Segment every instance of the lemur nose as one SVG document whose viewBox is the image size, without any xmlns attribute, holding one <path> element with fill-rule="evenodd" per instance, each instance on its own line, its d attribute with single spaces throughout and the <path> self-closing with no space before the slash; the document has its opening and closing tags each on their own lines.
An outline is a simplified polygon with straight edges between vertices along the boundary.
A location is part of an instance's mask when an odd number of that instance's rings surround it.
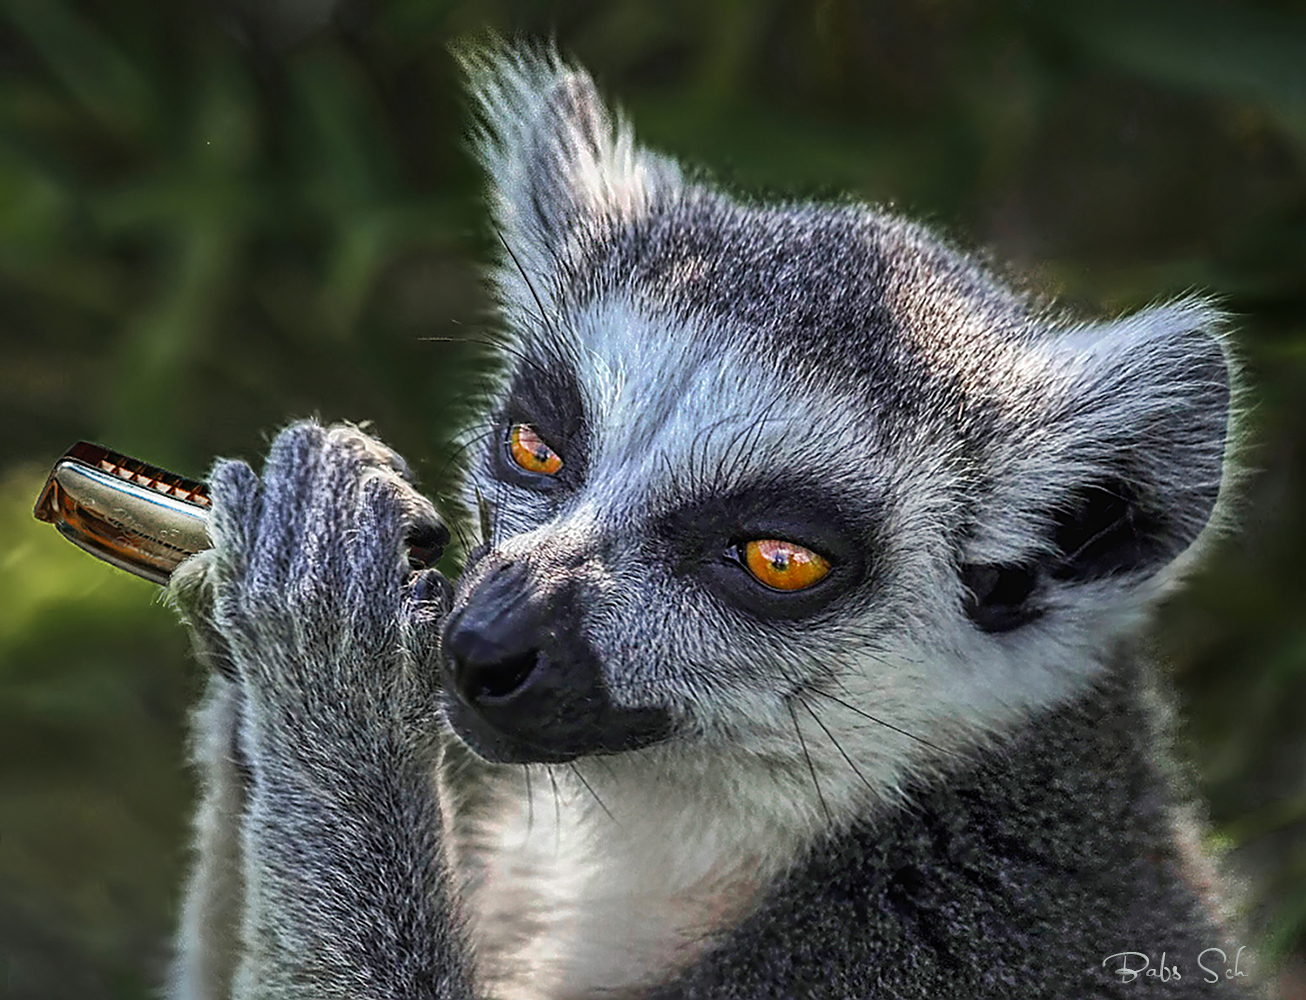
<svg viewBox="0 0 1306 1000">
<path fill-rule="evenodd" d="M 586 589 L 551 562 L 542 567 L 489 552 L 464 581 L 458 605 L 445 620 L 443 639 L 443 712 L 450 727 L 472 751 L 486 760 L 508 763 L 565 762 L 587 754 L 620 752 L 664 740 L 671 731 L 670 713 L 661 707 L 616 705 L 606 684 L 604 663 L 582 628 L 591 603 Z"/>
<path fill-rule="evenodd" d="M 538 651 L 531 649 L 517 656 L 494 661 L 480 662 L 455 656 L 454 663 L 454 681 L 460 693 L 470 702 L 481 703 L 500 701 L 510 697 L 523 685 L 535 668 L 539 659 Z"/>
<path fill-rule="evenodd" d="M 508 565 L 503 567 L 481 585 L 474 600 L 450 618 L 444 638 L 447 678 L 468 703 L 483 704 L 506 700 L 521 688 L 539 663 L 540 610 L 527 594 L 527 577 L 523 568 Z"/>
</svg>

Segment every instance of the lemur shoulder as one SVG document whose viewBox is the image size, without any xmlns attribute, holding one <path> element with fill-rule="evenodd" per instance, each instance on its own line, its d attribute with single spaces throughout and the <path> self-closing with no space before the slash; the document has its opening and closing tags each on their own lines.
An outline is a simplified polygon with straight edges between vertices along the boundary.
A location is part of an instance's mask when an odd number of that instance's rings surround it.
<svg viewBox="0 0 1306 1000">
<path fill-rule="evenodd" d="M 1192 297 L 1109 322 L 1086 322 L 1033 302 L 920 226 L 861 204 L 751 203 L 686 176 L 674 161 L 643 148 L 603 104 L 588 76 L 547 52 L 500 48 L 467 57 L 501 258 L 492 272 L 500 308 L 503 364 L 464 481 L 488 528 L 454 587 L 410 557 L 448 537 L 396 454 L 352 427 L 297 423 L 277 437 L 260 477 L 236 461 L 213 468 L 212 548 L 180 569 L 171 590 L 212 670 L 195 743 L 203 793 L 173 981 L 176 997 L 524 998 L 1213 997 L 1228 987 L 1200 974 L 1198 953 L 1227 944 L 1214 884 L 1170 763 L 1163 697 L 1138 639 L 1150 608 L 1193 562 L 1225 508 L 1235 383 L 1218 310 Z M 1126 980 L 1109 955 L 1164 952 L 1183 978 Z"/>
</svg>

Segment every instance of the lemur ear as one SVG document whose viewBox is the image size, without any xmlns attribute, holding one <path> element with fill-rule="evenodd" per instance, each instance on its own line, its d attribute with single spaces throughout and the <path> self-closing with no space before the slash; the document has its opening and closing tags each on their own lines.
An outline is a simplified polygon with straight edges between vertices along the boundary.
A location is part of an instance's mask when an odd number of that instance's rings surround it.
<svg viewBox="0 0 1306 1000">
<path fill-rule="evenodd" d="M 680 186 L 680 173 L 674 162 L 638 148 L 628 125 L 612 117 L 587 73 L 567 67 L 553 51 L 496 47 L 460 53 L 478 114 L 474 130 L 475 147 L 489 174 L 493 216 L 510 258 L 504 268 L 522 268 L 538 294 L 545 294 L 580 237 L 597 226 L 642 215 L 659 192 Z"/>
<path fill-rule="evenodd" d="M 1190 547 L 1211 520 L 1225 476 L 1233 377 L 1221 334 L 1225 318 L 1201 301 L 1185 301 L 1147 310 L 1113 323 L 1076 328 L 1050 342 L 1055 358 L 1049 413 L 1063 474 L 1063 489 L 1049 512 L 1051 540 L 1055 553 L 1046 569 L 1052 580 L 1089 581 L 1128 575 L 1153 575 Z"/>
<path fill-rule="evenodd" d="M 1110 604 L 1114 585 L 1129 587 L 1170 579 L 1165 571 L 1192 546 L 1214 517 L 1225 480 L 1235 377 L 1221 333 L 1225 318 L 1203 302 L 1190 300 L 1147 310 L 1116 322 L 1050 332 L 1032 343 L 1010 379 L 1011 432 L 993 475 L 999 491 L 990 500 L 985 529 L 970 541 L 961 566 L 966 615 L 984 631 L 1003 634 L 1038 619 L 1061 600 L 1052 592 L 1088 585 Z"/>
</svg>

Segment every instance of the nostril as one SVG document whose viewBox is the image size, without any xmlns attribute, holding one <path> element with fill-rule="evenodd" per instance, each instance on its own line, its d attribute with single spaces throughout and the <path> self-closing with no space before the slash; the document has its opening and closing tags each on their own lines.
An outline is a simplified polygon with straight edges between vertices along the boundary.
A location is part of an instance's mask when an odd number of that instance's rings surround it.
<svg viewBox="0 0 1306 1000">
<path fill-rule="evenodd" d="M 530 650 L 518 656 L 491 663 L 463 662 L 460 666 L 458 680 L 459 686 L 465 697 L 474 702 L 503 699 L 513 694 L 523 685 L 534 670 L 539 658 L 538 650 Z"/>
</svg>

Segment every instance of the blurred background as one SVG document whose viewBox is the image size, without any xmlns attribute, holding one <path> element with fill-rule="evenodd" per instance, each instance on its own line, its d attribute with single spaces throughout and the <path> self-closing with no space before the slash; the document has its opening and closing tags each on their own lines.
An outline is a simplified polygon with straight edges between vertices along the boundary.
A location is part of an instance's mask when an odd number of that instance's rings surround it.
<svg viewBox="0 0 1306 1000">
<path fill-rule="evenodd" d="M 1306 14 L 1298 0 L 1101 0 L 1039 4 L 1009 0 L 565 0 L 552 4 L 515 0 L 0 0 L 0 992 L 13 998 L 147 998 L 161 984 L 187 851 L 184 716 L 201 683 L 183 636 L 152 586 L 88 558 L 31 518 L 31 505 L 54 457 L 85 437 L 197 477 L 216 454 L 255 457 L 289 417 L 367 420 L 416 464 L 429 491 L 439 492 L 455 428 L 450 404 L 478 364 L 487 303 L 476 263 L 491 254 L 476 170 L 462 147 L 466 107 L 447 44 L 486 32 L 556 38 L 632 116 L 644 141 L 751 191 L 807 198 L 851 193 L 922 218 L 1085 312 L 1109 316 L 1194 289 L 1215 294 L 1237 318 L 1237 342 L 1250 379 L 1243 528 L 1164 612 L 1160 643 L 1184 702 L 1182 745 L 1210 805 L 1213 847 L 1250 880 L 1243 911 L 1286 996 L 1304 996 L 1299 970 L 1306 950 L 1306 98 Z"/>
</svg>

